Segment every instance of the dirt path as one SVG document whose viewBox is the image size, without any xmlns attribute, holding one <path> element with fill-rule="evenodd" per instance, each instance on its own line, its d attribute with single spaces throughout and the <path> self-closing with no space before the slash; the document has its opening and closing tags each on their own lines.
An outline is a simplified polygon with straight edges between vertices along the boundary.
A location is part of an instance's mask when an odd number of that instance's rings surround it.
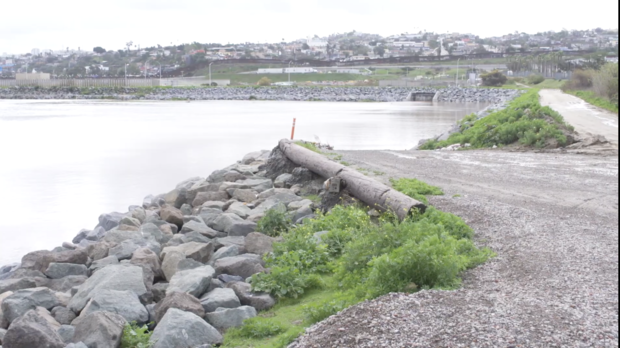
<svg viewBox="0 0 620 348">
<path fill-rule="evenodd" d="M 587 103 L 581 99 L 571 95 L 563 93 L 561 90 L 553 89 L 544 89 L 540 91 L 540 98 L 541 105 L 550 107 L 558 112 L 565 118 L 567 122 L 574 126 L 577 132 L 582 133 L 588 133 L 605 136 L 613 145 L 618 146 L 618 115 L 593 106 Z"/>
<path fill-rule="evenodd" d="M 415 177 L 444 189 L 446 195 L 431 198 L 431 203 L 443 210 L 459 215 L 476 230 L 476 243 L 492 248 L 499 255 L 484 265 L 466 273 L 462 289 L 455 291 L 423 291 L 413 295 L 393 294 L 352 307 L 314 326 L 294 347 L 340 347 L 618 347 L 618 157 L 585 155 L 538 153 L 513 153 L 498 151 L 435 152 L 425 151 L 353 151 L 341 153 L 344 160 L 359 168 L 386 173 L 378 178 L 386 182 L 389 177 Z"/>
</svg>

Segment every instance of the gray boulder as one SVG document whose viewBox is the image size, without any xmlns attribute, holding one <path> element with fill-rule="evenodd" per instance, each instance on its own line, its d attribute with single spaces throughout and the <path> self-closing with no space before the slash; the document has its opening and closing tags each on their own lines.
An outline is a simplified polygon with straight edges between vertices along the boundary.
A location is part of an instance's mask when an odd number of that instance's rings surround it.
<svg viewBox="0 0 620 348">
<path fill-rule="evenodd" d="M 209 182 L 209 179 L 204 179 L 197 182 L 188 189 L 186 195 L 186 202 L 193 202 L 199 193 L 204 192 L 216 192 L 220 190 L 220 183 L 213 183 Z"/>
<path fill-rule="evenodd" d="M 142 232 L 138 231 L 124 230 L 117 229 L 113 229 L 115 230 L 108 231 L 102 240 L 108 242 L 118 244 L 126 240 L 143 240 Z"/>
<path fill-rule="evenodd" d="M 313 202 L 311 200 L 307 199 L 302 199 L 304 200 L 296 201 L 292 202 L 287 205 L 288 210 L 290 211 L 294 211 L 299 209 L 305 206 L 312 206 L 313 204 Z"/>
<path fill-rule="evenodd" d="M 215 239 L 215 243 L 221 245 L 222 247 L 235 245 L 239 247 L 240 249 L 244 247 L 245 243 L 245 237 L 243 236 L 231 236 L 227 237 L 219 238 Z"/>
<path fill-rule="evenodd" d="M 76 317 L 75 313 L 67 308 L 62 306 L 56 306 L 58 307 L 54 307 L 51 311 L 51 314 L 57 322 L 61 324 L 62 325 L 69 325 Z"/>
<path fill-rule="evenodd" d="M 88 268 L 83 264 L 58 263 L 50 263 L 48 267 L 44 273 L 48 278 L 55 279 L 59 279 L 68 276 L 80 275 L 84 276 L 88 276 Z"/>
<path fill-rule="evenodd" d="M 200 219 L 200 221 L 190 221 L 184 224 L 182 229 L 180 231 L 181 235 L 182 234 L 193 232 L 201 233 L 200 234 L 209 238 L 215 238 L 217 235 L 217 231 L 209 227 Z"/>
<path fill-rule="evenodd" d="M 245 238 L 245 250 L 249 253 L 260 255 L 264 255 L 265 254 L 273 251 L 273 245 L 275 238 L 270 237 L 264 234 L 258 232 L 254 232 L 249 234 Z"/>
<path fill-rule="evenodd" d="M 258 293 L 252 292 L 252 288 L 250 284 L 243 282 L 232 282 L 224 284 L 226 287 L 234 290 L 242 305 L 245 305 L 253 307 L 258 311 L 268 310 L 274 306 L 276 302 L 274 298 L 270 295 L 265 293 Z"/>
<path fill-rule="evenodd" d="M 256 230 L 256 223 L 244 220 L 236 214 L 228 213 L 223 213 L 215 219 L 213 228 L 219 231 L 225 232 L 230 236 L 244 236 Z"/>
<path fill-rule="evenodd" d="M 185 254 L 180 251 L 174 250 L 169 250 L 166 254 L 162 262 L 162 271 L 166 280 L 169 281 L 179 269 L 178 270 L 178 266 L 181 261 L 186 259 Z M 168 248 L 164 248 L 165 251 Z"/>
<path fill-rule="evenodd" d="M 166 291 L 167 294 L 175 291 L 188 293 L 196 297 L 199 297 L 206 292 L 211 280 L 215 275 L 215 270 L 209 265 L 189 270 L 178 271 L 171 279 L 168 288 Z"/>
<path fill-rule="evenodd" d="M 260 264 L 262 263 L 260 259 L 254 259 L 241 256 L 230 257 L 222 258 L 218 260 L 213 264 L 217 274 L 227 274 L 240 276 L 244 278 L 248 278 L 254 274 L 264 272 L 264 267 Z"/>
<path fill-rule="evenodd" d="M 205 201 L 201 206 L 201 208 L 211 208 L 216 209 L 223 210 L 224 205 L 226 204 L 225 202 L 217 201 Z"/>
<path fill-rule="evenodd" d="M 119 263 L 119 261 L 117 257 L 113 255 L 111 255 L 104 258 L 95 261 L 91 264 L 89 268 L 90 274 L 92 274 L 98 270 L 103 268 L 109 265 L 114 265 Z"/>
<path fill-rule="evenodd" d="M 84 317 L 92 313 L 102 311 L 119 314 L 129 322 L 136 322 L 140 324 L 148 323 L 148 312 L 137 296 L 133 291 L 120 291 L 105 289 L 103 290 L 97 291 L 82 311 L 79 317 Z"/>
<path fill-rule="evenodd" d="M 273 182 L 269 179 L 246 179 L 248 180 L 239 181 L 238 184 L 244 185 L 260 193 L 271 188 L 273 188 Z"/>
<path fill-rule="evenodd" d="M 17 279 L 10 279 L 0 280 L 0 295 L 8 291 L 14 291 L 22 289 L 33 288 L 37 286 L 35 280 L 30 278 L 21 278 Z"/>
<path fill-rule="evenodd" d="M 64 348 L 90 348 L 83 343 L 84 342 L 79 342 L 77 343 L 70 343 Z"/>
<path fill-rule="evenodd" d="M 41 272 L 45 272 L 49 266 L 50 263 L 63 263 L 82 264 L 86 264 L 88 260 L 88 256 L 85 250 L 81 249 L 74 250 L 70 250 L 58 252 L 52 252 L 45 250 L 37 251 L 26 254 L 22 259 L 21 268 L 26 269 L 36 270 Z"/>
<path fill-rule="evenodd" d="M 135 265 L 144 267 L 151 271 L 156 278 L 162 275 L 161 263 L 158 255 L 147 247 L 143 247 L 138 249 L 133 253 L 130 263 Z"/>
<path fill-rule="evenodd" d="M 235 294 L 234 290 L 227 288 L 216 288 L 201 297 L 200 302 L 204 311 L 208 313 L 213 312 L 218 308 L 235 308 L 241 306 L 240 300 Z"/>
<path fill-rule="evenodd" d="M 166 291 L 169 285 L 169 283 L 164 282 L 154 283 L 151 289 L 153 294 L 153 301 L 157 303 L 161 301 L 166 295 Z"/>
<path fill-rule="evenodd" d="M 76 286 L 79 286 L 85 282 L 88 278 L 87 276 L 74 275 L 76 276 L 68 276 L 58 279 L 51 279 L 46 282 L 45 285 L 52 290 L 64 293 L 70 291 L 70 289 Z"/>
<path fill-rule="evenodd" d="M 182 212 L 178 209 L 172 206 L 165 206 L 160 209 L 160 217 L 165 221 L 171 223 L 175 225 L 180 229 L 182 228 L 183 222 L 183 216 Z"/>
<path fill-rule="evenodd" d="M 238 256 L 240 253 L 240 248 L 236 245 L 228 245 L 230 246 L 225 246 L 217 250 L 207 264 L 212 265 L 221 258 Z"/>
<path fill-rule="evenodd" d="M 230 197 L 227 192 L 223 191 L 217 191 L 213 192 L 201 192 L 197 194 L 195 198 L 192 202 L 192 207 L 199 207 L 204 203 L 210 201 L 217 201 L 226 202 Z"/>
<path fill-rule="evenodd" d="M 101 226 L 97 226 L 94 230 L 88 232 L 85 237 L 84 239 L 88 241 L 98 241 L 104 237 L 107 231 L 102 227 Z"/>
<path fill-rule="evenodd" d="M 164 232 L 161 228 L 154 224 L 149 222 L 144 224 L 140 227 L 140 231 L 145 238 L 152 238 L 159 243 L 164 243 L 168 241 L 172 237 L 172 233 L 169 234 Z"/>
<path fill-rule="evenodd" d="M 83 229 L 72 239 L 72 243 L 77 244 L 84 239 L 85 239 L 89 232 L 91 232 L 91 231 L 87 229 Z"/>
<path fill-rule="evenodd" d="M 90 244 L 84 247 L 87 253 L 88 257 L 92 260 L 97 260 L 105 258 L 109 255 L 109 249 L 117 245 L 117 243 L 113 242 L 103 241 Z"/>
<path fill-rule="evenodd" d="M 6 321 L 10 323 L 30 310 L 42 307 L 49 310 L 56 306 L 60 305 L 60 302 L 53 291 L 47 288 L 42 287 L 40 288 L 24 289 L 15 291 L 12 295 L 3 300 L 1 306 L 3 316 Z"/>
<path fill-rule="evenodd" d="M 101 214 L 99 217 L 99 226 L 100 226 L 106 230 L 104 231 L 108 231 L 112 229 L 120 224 L 120 222 L 124 216 L 124 214 L 116 212 L 112 212 L 112 213 Z"/>
<path fill-rule="evenodd" d="M 140 227 L 141 224 L 140 220 L 137 219 L 132 217 L 126 216 L 122 218 L 120 222 L 120 225 L 125 225 L 137 227 Z"/>
<path fill-rule="evenodd" d="M 252 307 L 248 306 L 242 306 L 237 308 L 229 308 L 231 309 L 220 308 L 216 311 L 212 312 L 206 314 L 206 319 L 208 323 L 219 330 L 224 330 L 229 328 L 242 326 L 244 320 L 256 317 L 257 313 L 256 309 Z"/>
<path fill-rule="evenodd" d="M 154 348 L 187 347 L 194 347 L 206 344 L 210 344 L 214 345 L 222 343 L 223 339 L 222 335 L 214 328 L 201 318 L 195 314 L 174 308 L 170 308 L 166 313 L 154 330 L 150 340 Z"/>
<path fill-rule="evenodd" d="M 3 338 L 2 343 L 5 348 L 65 348 L 65 343 L 61 336 L 57 333 L 56 328 L 45 319 L 41 314 L 34 310 L 29 310 L 22 316 L 16 319 L 11 325 Z"/>
<path fill-rule="evenodd" d="M 293 217 L 293 221 L 297 221 L 307 216 L 313 215 L 314 212 L 313 211 L 310 204 L 306 206 L 304 206 L 295 211 L 295 213 Z"/>
<path fill-rule="evenodd" d="M 202 318 L 204 318 L 205 312 L 201 303 L 197 298 L 189 294 L 180 292 L 174 292 L 167 294 L 165 298 L 155 306 L 155 322 L 159 323 L 169 309 L 174 308 L 193 313 Z"/>
<path fill-rule="evenodd" d="M 69 343 L 74 340 L 73 339 L 75 334 L 75 327 L 74 327 L 70 325 L 62 325 L 61 327 L 57 329 L 57 332 L 64 342 L 68 344 Z"/>
<path fill-rule="evenodd" d="M 247 204 L 239 202 L 235 202 L 230 205 L 226 211 L 226 213 L 231 213 L 237 215 L 241 218 L 244 219 L 248 217 L 251 211 L 251 207 L 250 209 Z"/>
<path fill-rule="evenodd" d="M 123 331 L 127 321 L 120 315 L 108 312 L 98 311 L 76 319 L 73 323 L 75 329 L 74 342 L 82 342 L 87 346 L 91 348 L 119 348 Z"/>
<path fill-rule="evenodd" d="M 257 200 L 258 192 L 250 189 L 230 189 L 233 191 L 231 197 L 232 195 L 232 198 L 237 200 L 241 202 L 249 203 L 253 202 Z"/>
<path fill-rule="evenodd" d="M 74 295 L 69 303 L 68 308 L 77 313 L 78 313 L 85 307 L 87 303 L 98 291 L 105 290 L 115 290 L 119 291 L 128 290 L 132 291 L 141 298 L 149 297 L 150 293 L 147 290 L 144 280 L 144 272 L 142 267 L 128 264 L 120 264 L 118 265 L 110 265 L 96 272 L 83 284 L 79 287 L 77 293 Z"/>
<path fill-rule="evenodd" d="M 274 187 L 277 188 L 290 188 L 291 184 L 294 180 L 294 176 L 288 173 L 284 173 L 280 175 L 274 180 Z"/>
<path fill-rule="evenodd" d="M 182 253 L 188 258 L 190 258 L 202 263 L 207 263 L 211 257 L 214 251 L 214 243 L 204 243 L 190 242 L 176 246 L 168 247 L 164 248 L 161 254 L 162 258 L 166 259 L 167 254 L 172 251 L 177 251 Z"/>
<path fill-rule="evenodd" d="M 135 251 L 143 245 L 145 245 L 145 242 L 140 243 L 136 240 L 124 240 L 119 244 L 109 250 L 109 255 L 113 255 L 117 257 L 118 260 L 123 260 L 130 259 Z"/>
<path fill-rule="evenodd" d="M 145 221 L 146 217 L 146 211 L 141 207 L 133 207 L 135 208 L 131 210 L 131 217 L 137 220 L 141 223 L 142 223 Z"/>
</svg>

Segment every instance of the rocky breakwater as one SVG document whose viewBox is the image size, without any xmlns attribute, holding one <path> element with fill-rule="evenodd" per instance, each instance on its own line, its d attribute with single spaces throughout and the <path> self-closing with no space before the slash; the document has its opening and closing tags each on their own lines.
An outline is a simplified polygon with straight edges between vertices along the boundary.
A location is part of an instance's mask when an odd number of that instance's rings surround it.
<svg viewBox="0 0 620 348">
<path fill-rule="evenodd" d="M 411 92 L 439 92 L 438 101 L 447 102 L 477 102 L 496 103 L 511 99 L 516 90 L 493 89 L 455 88 L 442 89 L 391 87 L 232 87 L 192 88 L 112 88 L 94 87 L 90 88 L 58 87 L 46 88 L 21 86 L 17 87 L 0 89 L 0 99 L 108 99 L 131 100 L 269 100 L 302 101 L 358 102 L 363 101 L 388 102 L 405 101 Z"/>
<path fill-rule="evenodd" d="M 267 271 L 262 256 L 271 251 L 274 239 L 256 231 L 258 220 L 270 209 L 280 209 L 299 224 L 313 215 L 314 204 L 300 195 L 321 193 L 323 180 L 304 168 L 296 168 L 275 150 L 250 153 L 238 162 L 205 178 L 197 177 L 184 180 L 168 193 L 147 196 L 141 205 L 130 206 L 128 211 L 102 214 L 94 230 L 81 230 L 70 243 L 66 242 L 51 251 L 43 250 L 29 253 L 22 258 L 21 263 L 0 267 L 0 345 L 5 348 L 119 347 L 126 323 L 151 324 L 153 348 L 176 347 L 208 347 L 222 343 L 222 332 L 274 306 L 275 300 L 268 294 L 254 292 L 248 278 L 257 273 Z"/>
</svg>

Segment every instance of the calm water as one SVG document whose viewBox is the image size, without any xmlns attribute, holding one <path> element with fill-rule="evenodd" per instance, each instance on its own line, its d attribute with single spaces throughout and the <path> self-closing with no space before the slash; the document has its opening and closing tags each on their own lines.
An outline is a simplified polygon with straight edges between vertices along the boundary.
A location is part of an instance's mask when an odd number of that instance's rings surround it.
<svg viewBox="0 0 620 348">
<path fill-rule="evenodd" d="M 341 150 L 372 149 L 410 149 L 420 140 L 442 132 L 450 125 L 467 114 L 483 108 L 484 104 L 458 105 L 434 105 L 409 102 L 389 103 L 268 102 L 264 101 L 146 102 L 87 101 L 0 101 L 0 213 L 0 264 L 19 261 L 24 254 L 33 250 L 50 249 L 72 239 L 81 228 L 94 228 L 100 212 L 125 211 L 129 205 L 142 203 L 143 196 L 167 192 L 179 182 L 191 176 L 207 176 L 213 171 L 233 163 L 248 152 L 274 148 L 279 140 L 290 136 L 293 117 L 297 118 L 296 139 L 314 140 L 315 136 Z"/>
</svg>

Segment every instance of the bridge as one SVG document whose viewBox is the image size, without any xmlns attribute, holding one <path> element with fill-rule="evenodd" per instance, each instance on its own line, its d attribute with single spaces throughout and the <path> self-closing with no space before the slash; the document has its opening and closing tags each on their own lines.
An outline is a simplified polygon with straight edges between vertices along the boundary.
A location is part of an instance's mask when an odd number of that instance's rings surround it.
<svg viewBox="0 0 620 348">
<path fill-rule="evenodd" d="M 406 101 L 433 101 L 436 94 L 436 92 L 419 92 L 414 91 L 410 92 L 406 99 Z"/>
</svg>

